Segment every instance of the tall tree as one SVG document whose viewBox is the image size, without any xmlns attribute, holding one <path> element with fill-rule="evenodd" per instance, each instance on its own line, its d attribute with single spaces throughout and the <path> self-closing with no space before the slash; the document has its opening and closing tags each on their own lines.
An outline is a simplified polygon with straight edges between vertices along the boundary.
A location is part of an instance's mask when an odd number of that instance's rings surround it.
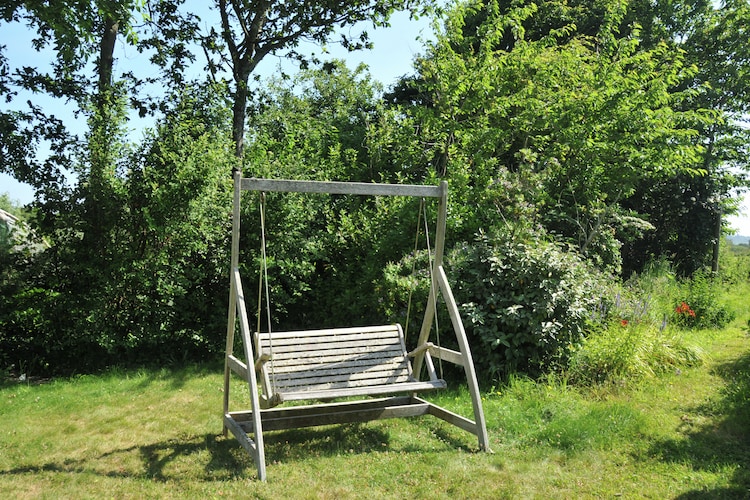
<svg viewBox="0 0 750 500">
<path fill-rule="evenodd" d="M 290 2 L 278 0 L 216 0 L 221 18 L 221 39 L 228 54 L 228 61 L 234 82 L 233 97 L 233 122 L 232 133 L 238 158 L 243 156 L 249 79 L 259 63 L 269 54 L 288 51 L 288 57 L 301 61 L 304 67 L 307 59 L 297 48 L 302 41 L 310 41 L 322 44 L 327 42 L 337 29 L 344 29 L 366 20 L 377 26 L 386 25 L 391 14 L 397 10 L 408 9 L 416 13 L 419 5 L 430 5 L 432 0 L 350 0 L 345 2 L 329 0 L 324 1 L 294 0 Z M 340 42 L 350 50 L 361 49 L 369 46 L 367 31 L 362 31 L 355 39 L 343 33 Z M 210 49 L 220 47 L 213 37 L 208 37 Z"/>
<path fill-rule="evenodd" d="M 685 62 L 697 68 L 692 77 L 674 86 L 673 90 L 684 95 L 679 105 L 682 110 L 708 110 L 716 119 L 691 124 L 697 132 L 695 141 L 703 146 L 702 154 L 695 162 L 701 176 L 676 176 L 655 184 L 647 182 L 638 187 L 637 196 L 631 200 L 631 207 L 648 214 L 657 231 L 645 240 L 626 245 L 626 252 L 631 268 L 636 270 L 652 255 L 674 255 L 675 264 L 682 273 L 688 274 L 710 263 L 715 270 L 718 266 L 718 248 L 721 238 L 722 214 L 736 210 L 733 197 L 737 189 L 747 185 L 750 168 L 750 130 L 747 126 L 747 116 L 750 111 L 750 49 L 745 41 L 747 27 L 750 23 L 750 3 L 746 0 L 731 0 L 719 3 L 708 0 L 683 0 L 679 1 L 634 2 L 629 17 L 653 28 L 642 32 L 643 44 L 649 46 L 663 42 L 684 54 Z"/>
<path fill-rule="evenodd" d="M 645 225 L 621 208 L 621 202 L 631 194 L 640 179 L 679 173 L 697 173 L 700 167 L 696 164 L 701 147 L 689 122 L 708 121 L 711 117 L 677 108 L 683 96 L 669 90 L 695 71 L 685 64 L 680 54 L 663 44 L 644 50 L 636 36 L 620 37 L 619 28 L 624 14 L 618 2 L 611 2 L 596 36 L 577 34 L 575 24 L 547 30 L 545 34 L 533 33 L 527 37 L 525 28 L 540 11 L 534 4 L 504 10 L 498 1 L 462 3 L 448 15 L 445 30 L 418 65 L 422 84 L 416 83 L 429 105 L 411 108 L 419 117 L 423 142 L 431 151 L 436 172 L 454 178 L 454 189 L 472 190 L 467 199 L 481 200 L 483 211 L 464 217 L 468 238 L 479 229 L 507 221 L 518 221 L 524 211 L 555 235 L 606 266 L 618 267 L 618 244 L 612 234 L 624 226 L 635 230 Z M 470 25 L 467 20 L 477 20 L 480 10 L 484 21 Z"/>
<path fill-rule="evenodd" d="M 460 154 L 465 137 L 478 137 L 481 147 L 468 159 L 475 167 L 486 152 L 499 163 L 518 175 L 558 172 L 557 177 L 546 177 L 549 187 L 543 217 L 549 230 L 574 238 L 578 247 L 590 252 L 605 239 L 614 244 L 637 237 L 650 223 L 662 237 L 648 238 L 647 252 L 641 243 L 627 244 L 628 264 L 634 264 L 635 254 L 675 255 L 678 261 L 691 264 L 683 269 L 687 272 L 706 263 L 716 237 L 717 217 L 721 210 L 732 209 L 728 200 L 733 188 L 746 183 L 737 173 L 747 169 L 748 128 L 742 124 L 747 108 L 748 53 L 742 29 L 749 24 L 747 0 L 735 0 L 719 5 L 709 0 L 650 1 L 599 0 L 595 2 L 551 0 L 500 2 L 463 2 L 457 5 L 462 15 L 446 19 L 449 38 L 440 53 L 456 52 L 462 61 L 442 65 L 436 51 L 427 54 L 418 76 L 402 83 L 389 97 L 431 117 L 441 108 L 446 116 L 439 122 L 423 122 L 423 132 L 440 123 L 447 124 L 441 139 L 426 142 L 434 152 L 434 162 L 440 172 Z M 540 69 L 529 62 L 518 62 L 526 76 L 498 75 L 500 70 L 490 66 L 473 77 L 475 61 L 505 59 L 519 61 L 524 53 L 539 53 L 543 46 L 550 56 Z M 504 106 L 505 119 L 492 121 L 492 106 L 479 103 L 473 119 L 457 111 L 456 102 L 465 110 L 490 88 L 500 89 L 505 79 L 507 96 L 516 96 Z M 672 190 L 671 199 L 680 201 L 679 211 L 670 210 L 665 198 L 649 196 L 653 186 Z M 463 134 L 463 122 L 473 128 L 486 121 L 490 128 L 483 133 Z M 576 64 L 564 63 L 566 55 L 577 49 Z M 452 95 L 457 88 L 471 89 L 458 98 Z M 527 187 L 543 181 L 538 178 L 525 180 Z M 572 211 L 561 211 L 556 206 L 580 207 Z M 518 66 L 503 62 L 506 73 Z M 662 208 L 652 205 L 659 199 L 665 200 Z M 564 94 L 567 87 L 579 91 Z M 571 169 L 571 160 L 580 164 Z"/>
<path fill-rule="evenodd" d="M 83 113 L 92 119 L 90 125 L 98 124 L 105 128 L 111 121 L 108 115 L 118 107 L 113 74 L 115 45 L 119 37 L 124 37 L 131 44 L 135 43 L 133 23 L 141 0 L 69 0 L 51 3 L 42 1 L 12 2 L 4 7 L 2 14 L 7 23 L 25 23 L 33 32 L 32 46 L 36 51 L 50 51 L 49 66 L 42 59 L 34 66 L 21 61 L 12 61 L 19 66 L 12 70 L 8 61 L 1 89 L 7 102 L 24 99 L 25 95 L 42 93 L 62 103 L 76 114 Z M 61 119 L 29 99 L 26 111 L 12 111 L 4 113 L 0 132 L 4 140 L 2 169 L 36 188 L 38 197 L 45 201 L 50 212 L 62 212 L 61 205 L 67 196 L 64 186 L 64 171 L 74 167 L 74 158 L 81 148 L 73 148 L 80 140 Z M 84 175 L 91 182 L 86 185 L 94 190 L 103 184 L 102 176 L 108 169 L 102 166 L 105 156 L 90 156 L 91 162 Z M 91 228 L 96 227 L 103 211 L 96 201 L 107 199 L 107 194 L 86 198 L 87 212 L 92 214 Z M 98 153 L 103 153 L 109 143 L 107 130 L 99 133 L 92 130 L 91 136 L 100 137 Z M 52 153 L 45 159 L 38 158 L 41 142 L 46 143 Z"/>
<path fill-rule="evenodd" d="M 115 84 L 113 72 L 115 47 L 121 30 L 127 33 L 132 23 L 134 1 L 112 1 L 104 0 L 93 18 L 93 30 L 95 44 L 97 85 L 91 97 L 89 125 L 88 149 L 89 155 L 84 168 L 80 173 L 83 182 L 79 182 L 79 194 L 83 200 L 82 215 L 84 234 L 83 248 L 95 254 L 105 245 L 105 234 L 117 219 L 117 204 L 118 188 L 122 180 L 117 177 L 117 163 L 126 115 L 124 96 L 120 85 Z"/>
</svg>

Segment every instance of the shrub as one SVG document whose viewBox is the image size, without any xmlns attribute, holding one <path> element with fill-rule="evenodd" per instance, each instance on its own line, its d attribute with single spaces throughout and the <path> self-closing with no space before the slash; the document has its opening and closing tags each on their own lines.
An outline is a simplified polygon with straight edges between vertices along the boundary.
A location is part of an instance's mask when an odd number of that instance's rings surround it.
<svg viewBox="0 0 750 500">
<path fill-rule="evenodd" d="M 19 373 L 35 374 L 70 373 L 102 368 L 103 351 L 96 343 L 91 333 L 78 331 L 70 328 L 70 311 L 65 308 L 71 304 L 66 301 L 61 293 L 45 288 L 29 288 L 12 292 L 5 286 L 3 291 L 8 293 L 0 302 L 0 306 L 6 309 L 6 314 L 0 315 L 0 370 L 6 369 Z"/>
<path fill-rule="evenodd" d="M 734 319 L 734 314 L 719 300 L 721 282 L 708 271 L 701 270 L 696 272 L 690 280 L 686 282 L 680 298 L 675 305 L 672 317 L 674 322 L 681 327 L 690 328 L 722 328 Z"/>
<path fill-rule="evenodd" d="M 455 293 L 464 317 L 477 366 L 483 378 L 495 379 L 516 372 L 522 372 L 535 376 L 549 370 L 559 369 L 564 366 L 572 348 L 583 340 L 592 318 L 592 314 L 604 292 L 604 277 L 573 252 L 566 252 L 557 244 L 543 241 L 519 242 L 503 235 L 491 237 L 481 235 L 473 245 L 464 245 L 453 251 L 450 256 L 453 280 L 457 285 Z"/>
<path fill-rule="evenodd" d="M 228 241 L 231 224 L 231 184 L 229 174 L 236 161 L 225 130 L 211 124 L 225 123 L 225 110 L 214 89 L 192 89 L 174 96 L 174 105 L 138 145 L 120 143 L 120 137 L 111 136 L 111 144 L 123 169 L 112 173 L 111 183 L 94 184 L 79 176 L 77 191 L 66 192 L 65 211 L 50 204 L 41 206 L 33 222 L 52 242 L 30 256 L 13 260 L 12 276 L 0 267 L 0 363 L 26 367 L 35 374 L 65 374 L 95 370 L 109 364 L 143 363 L 200 359 L 218 354 L 223 347 L 226 316 Z M 84 172 L 96 168 L 90 156 L 82 155 L 79 167 Z M 102 199 L 107 202 L 97 208 L 108 216 L 99 221 L 87 207 L 96 206 Z M 89 144 L 92 149 L 102 148 L 102 144 Z M 77 196 L 84 196 L 86 202 L 78 203 Z"/>
</svg>

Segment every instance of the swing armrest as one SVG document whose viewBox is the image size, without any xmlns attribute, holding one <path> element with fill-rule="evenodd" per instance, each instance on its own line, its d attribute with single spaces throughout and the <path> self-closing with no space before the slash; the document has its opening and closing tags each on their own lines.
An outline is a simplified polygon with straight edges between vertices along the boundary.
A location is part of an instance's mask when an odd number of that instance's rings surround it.
<svg viewBox="0 0 750 500">
<path fill-rule="evenodd" d="M 414 357 L 418 355 L 435 347 L 433 343 L 432 342 L 428 342 L 419 346 L 407 354 L 408 357 Z"/>
<path fill-rule="evenodd" d="M 271 355 L 268 353 L 262 353 L 258 358 L 255 363 L 255 368 L 256 372 L 259 372 L 268 361 L 271 360 Z"/>
</svg>

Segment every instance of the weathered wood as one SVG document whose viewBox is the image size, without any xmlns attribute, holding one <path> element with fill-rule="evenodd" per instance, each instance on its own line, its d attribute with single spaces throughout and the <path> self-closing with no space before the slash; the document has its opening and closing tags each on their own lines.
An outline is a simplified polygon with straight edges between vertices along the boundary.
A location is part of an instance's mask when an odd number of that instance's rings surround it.
<svg viewBox="0 0 750 500">
<path fill-rule="evenodd" d="M 277 384 L 283 380 L 287 384 L 293 384 L 298 380 L 300 385 L 312 385 L 320 383 L 333 382 L 341 381 L 345 383 L 359 380 L 367 383 L 368 380 L 377 379 L 390 379 L 401 378 L 408 380 L 411 375 L 409 371 L 405 369 L 400 369 L 404 366 L 400 364 L 375 364 L 362 368 L 355 364 L 351 364 L 348 369 L 322 368 L 310 368 L 305 365 L 300 366 L 299 370 L 282 373 L 274 372 L 274 376 Z"/>
<path fill-rule="evenodd" d="M 247 381 L 253 414 L 253 438 L 255 446 L 254 460 L 258 469 L 258 476 L 260 480 L 265 480 L 266 474 L 264 443 L 263 438 L 262 423 L 260 415 L 261 407 L 257 381 L 254 371 L 246 370 L 247 376 L 245 380 Z M 251 330 L 249 326 L 239 268 L 234 267 L 232 277 L 232 285 L 235 291 L 237 314 L 239 320 L 240 330 L 246 360 L 254 360 L 253 345 L 251 339 Z"/>
<path fill-rule="evenodd" d="M 243 178 L 241 185 L 243 190 L 271 192 L 317 193 L 324 194 L 351 195 L 384 196 L 427 197 L 437 198 L 442 196 L 441 187 L 437 186 L 394 184 L 362 183 L 354 182 L 313 181 L 295 180 L 282 180 L 247 178 Z"/>
<path fill-rule="evenodd" d="M 248 376 L 247 369 L 247 365 L 243 362 L 231 354 L 227 356 L 226 362 L 231 371 L 239 376 L 244 380 L 246 380 Z"/>
<path fill-rule="evenodd" d="M 233 205 L 232 220 L 231 249 L 230 274 L 230 284 L 226 342 L 226 354 L 227 358 L 233 354 L 234 336 L 236 325 L 236 303 L 237 299 L 236 294 L 236 289 L 232 283 L 235 275 L 234 270 L 238 267 L 239 259 L 240 206 L 241 198 L 241 176 L 240 172 L 234 172 L 234 179 Z M 223 413 L 225 414 L 229 411 L 230 375 L 231 369 L 229 365 L 228 359 L 225 359 L 224 378 L 223 405 Z M 223 427 L 223 435 L 227 435 L 227 428 Z"/>
<path fill-rule="evenodd" d="M 270 357 L 261 367 L 262 376 L 269 379 L 271 391 L 267 400 L 279 402 L 312 399 L 327 399 L 354 396 L 367 396 L 428 390 L 445 387 L 445 382 L 438 380 L 433 372 L 430 382 L 420 382 L 413 377 L 405 346 L 401 326 L 389 325 L 301 331 L 289 331 L 257 334 L 257 341 L 263 355 Z"/>
<path fill-rule="evenodd" d="M 262 353 L 257 359 L 254 366 L 255 370 L 257 371 L 261 370 L 264 364 L 271 359 L 271 358 L 270 354 L 266 353 Z"/>
<path fill-rule="evenodd" d="M 471 353 L 466 334 L 459 313 L 458 307 L 449 284 L 446 274 L 442 265 L 437 266 L 437 273 L 436 277 L 452 322 L 457 341 L 462 354 L 464 370 L 472 399 L 472 403 L 476 424 L 476 434 L 478 438 L 480 448 L 486 451 L 490 451 L 489 442 L 478 383 Z"/>
<path fill-rule="evenodd" d="M 294 352 L 304 355 L 314 351 L 313 350 L 325 352 L 332 349 L 359 349 L 363 352 L 369 351 L 374 352 L 396 345 L 393 339 L 381 339 L 383 338 L 369 339 L 365 338 L 360 340 L 353 337 L 342 337 L 340 341 L 332 338 L 310 339 L 300 339 L 299 343 L 294 343 L 292 339 L 285 342 L 269 341 L 261 337 L 260 344 L 263 352 L 268 352 L 273 351 L 274 356 L 286 353 Z M 394 340 L 398 341 L 398 337 Z"/>
<path fill-rule="evenodd" d="M 289 348 L 285 349 L 277 346 L 265 348 L 260 352 L 264 355 L 269 355 L 278 366 L 300 363 L 311 364 L 317 359 L 322 363 L 331 363 L 337 360 L 365 360 L 369 359 L 378 360 L 385 360 L 401 356 L 403 351 L 398 344 L 384 345 L 362 345 L 358 343 L 343 342 L 339 344 L 323 344 L 319 346 L 311 345 L 307 346 L 303 345 L 298 349 Z"/>
<path fill-rule="evenodd" d="M 400 358 L 400 352 L 386 351 L 380 351 L 376 353 L 371 351 L 358 350 L 354 353 L 347 353 L 346 350 L 332 350 L 328 352 L 324 351 L 314 351 L 309 355 L 306 356 L 282 358 L 276 353 L 274 365 L 275 373 L 281 373 L 298 370 L 298 366 L 303 363 L 312 369 L 321 369 L 327 366 L 334 366 L 340 369 L 347 369 L 357 367 L 365 367 L 374 364 L 385 364 L 390 363 L 404 365 L 404 360 Z M 267 358 L 266 361 L 271 359 L 270 353 L 267 352 L 262 355 Z"/>
<path fill-rule="evenodd" d="M 241 423 L 237 421 L 231 412 L 225 415 L 224 420 L 225 425 L 233 434 L 236 438 L 246 449 L 252 456 L 255 456 L 257 452 L 257 446 L 247 434 L 247 432 L 252 432 L 252 412 L 246 412 L 249 418 Z"/>
<path fill-rule="evenodd" d="M 448 386 L 442 379 L 434 382 L 430 381 L 398 383 L 394 384 L 390 383 L 383 385 L 370 385 L 362 387 L 355 387 L 349 386 L 337 389 L 332 389 L 313 391 L 289 392 L 277 393 L 281 402 L 290 401 L 323 400 L 350 397 L 385 395 L 401 393 L 405 393 L 422 392 L 437 389 L 444 389 Z"/>
<path fill-rule="evenodd" d="M 264 430 L 279 430 L 369 421 L 382 419 L 412 417 L 420 416 L 428 414 L 432 405 L 424 400 L 407 396 L 361 401 L 278 408 L 263 411 L 262 416 Z M 252 416 L 251 412 L 232 412 L 231 416 L 240 428 L 248 428 Z"/>
<path fill-rule="evenodd" d="M 370 333 L 381 334 L 385 333 L 389 338 L 394 335 L 399 336 L 399 324 L 388 324 L 386 325 L 381 325 L 354 327 L 347 327 L 323 329 L 271 332 L 274 342 L 278 339 L 291 338 L 295 339 L 309 337 L 316 339 L 328 336 L 335 336 L 352 335 L 358 338 L 362 335 L 365 335 Z M 266 337 L 270 334 L 261 331 L 260 335 Z"/>
<path fill-rule="evenodd" d="M 431 380 L 437 379 L 437 376 L 433 361 L 429 350 L 423 353 L 424 359 L 428 374 Z"/>
<path fill-rule="evenodd" d="M 476 422 L 455 413 L 435 405 L 430 405 L 429 410 L 429 414 L 441 419 L 468 432 L 478 436 L 481 432 L 481 430 Z M 481 448 L 484 450 L 489 452 L 489 446 Z"/>
<path fill-rule="evenodd" d="M 256 463 L 258 474 L 258 479 L 262 481 L 266 481 L 266 471 L 262 439 L 259 445 L 248 436 L 248 432 L 254 432 L 254 424 L 258 417 L 258 414 L 251 415 L 251 419 L 242 425 L 233 418 L 229 412 L 224 415 L 224 428 L 230 430 L 237 440 L 253 458 Z"/>
<path fill-rule="evenodd" d="M 441 182 L 439 186 L 426 186 L 255 179 L 244 179 L 235 173 L 230 288 L 224 386 L 224 433 L 230 430 L 256 463 L 260 480 L 266 479 L 263 431 L 374 420 L 384 418 L 410 417 L 431 414 L 476 435 L 482 448 L 490 450 L 471 356 L 455 302 L 442 269 L 447 209 L 447 182 Z M 408 196 L 439 198 L 434 260 L 430 294 L 416 349 L 407 354 L 402 328 L 397 325 L 260 333 L 250 331 L 239 269 L 240 202 L 242 190 L 277 192 L 323 193 L 339 195 Z M 465 366 L 476 422 L 415 397 L 416 392 L 447 387 L 446 383 L 437 377 L 431 356 Z M 461 353 L 427 343 L 438 296 L 441 292 L 447 304 Z M 229 373 L 237 373 L 246 380 L 250 394 L 250 411 L 229 411 Z M 288 401 L 367 397 L 390 396 L 386 398 L 281 408 L 275 406 Z M 244 350 L 244 362 L 232 353 L 237 325 Z M 431 380 L 419 380 L 419 369 L 413 372 L 411 358 L 416 369 L 425 364 Z"/>
<path fill-rule="evenodd" d="M 439 359 L 450 362 L 457 365 L 462 366 L 464 362 L 462 354 L 460 352 L 452 350 L 438 346 L 432 346 L 429 351 L 433 356 Z"/>
<path fill-rule="evenodd" d="M 417 355 L 422 353 L 427 350 L 430 350 L 435 347 L 433 343 L 429 342 L 428 342 L 419 346 L 413 350 L 408 353 L 408 357 L 414 357 Z"/>
<path fill-rule="evenodd" d="M 448 191 L 447 182 L 442 182 L 440 185 L 442 193 L 439 199 L 436 228 L 435 251 L 430 271 L 430 288 L 424 314 L 417 345 L 425 344 L 429 337 L 435 315 L 437 303 L 437 298 L 439 291 L 435 276 L 435 270 L 442 265 L 444 252 L 447 220 L 447 199 Z M 424 357 L 424 354 L 420 354 L 414 357 L 414 369 L 415 373 L 420 373 L 421 368 Z"/>
<path fill-rule="evenodd" d="M 415 381 L 409 372 L 405 370 L 398 371 L 385 369 L 381 367 L 371 367 L 364 371 L 360 371 L 308 370 L 297 372 L 289 372 L 281 374 L 271 371 L 270 376 L 275 387 L 273 392 L 281 392 L 289 390 L 297 390 L 294 388 L 308 386 L 312 390 L 322 389 L 326 387 L 342 387 L 348 385 L 355 386 L 378 385 L 386 383 L 403 383 Z"/>
</svg>

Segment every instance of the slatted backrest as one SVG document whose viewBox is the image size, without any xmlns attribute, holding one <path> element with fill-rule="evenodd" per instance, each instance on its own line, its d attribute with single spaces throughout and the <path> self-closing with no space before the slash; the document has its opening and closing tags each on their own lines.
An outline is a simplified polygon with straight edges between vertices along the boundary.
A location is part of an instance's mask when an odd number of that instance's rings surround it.
<svg viewBox="0 0 750 500">
<path fill-rule="evenodd" d="M 258 336 L 258 353 L 270 356 L 270 360 L 264 364 L 263 372 L 274 392 L 308 392 L 395 384 L 414 381 L 404 342 L 402 328 L 397 325 L 321 330 L 262 333 Z"/>
</svg>

